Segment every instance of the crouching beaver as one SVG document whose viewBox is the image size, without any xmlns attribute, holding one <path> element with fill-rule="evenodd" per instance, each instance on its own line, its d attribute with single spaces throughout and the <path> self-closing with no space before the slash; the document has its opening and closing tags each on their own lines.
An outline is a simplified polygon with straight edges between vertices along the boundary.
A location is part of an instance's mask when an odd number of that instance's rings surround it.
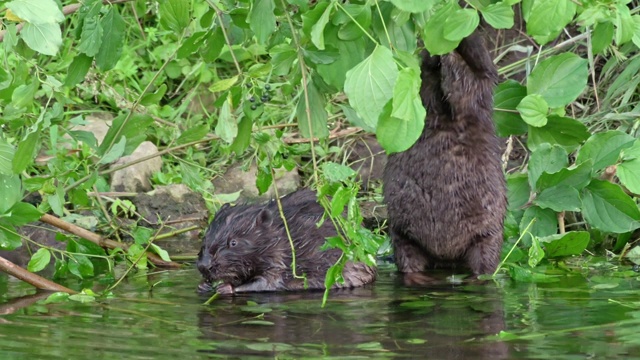
<svg viewBox="0 0 640 360">
<path fill-rule="evenodd" d="M 415 144 L 404 152 L 390 155 L 384 173 L 384 199 L 387 205 L 389 229 L 398 270 L 404 274 L 407 285 L 426 282 L 428 278 L 422 271 L 442 267 L 466 267 L 476 275 L 493 272 L 498 265 L 503 238 L 503 224 L 506 207 L 506 185 L 500 162 L 500 149 L 492 118 L 493 105 L 492 92 L 497 76 L 497 71 L 480 37 L 476 34 L 462 41 L 455 51 L 447 55 L 432 56 L 425 50 L 421 67 L 422 74 L 421 99 L 427 110 L 424 130 Z"/>
<path fill-rule="evenodd" d="M 218 293 L 300 290 L 305 288 L 303 279 L 294 277 L 292 271 L 292 251 L 276 200 L 263 205 L 223 205 L 206 231 L 204 241 L 196 263 L 205 280 L 197 287 L 200 292 L 212 290 L 213 281 L 223 281 L 217 288 Z M 281 202 L 295 250 L 296 274 L 306 276 L 308 289 L 324 289 L 325 273 L 339 258 L 342 252 L 338 249 L 320 250 L 327 237 L 336 236 L 337 232 L 330 221 L 325 221 L 320 227 L 316 226 L 324 213 L 324 209 L 316 201 L 316 194 L 309 190 L 300 190 L 281 198 Z M 344 284 L 334 283 L 333 288 L 347 288 L 360 286 L 372 282 L 377 274 L 375 268 L 361 263 L 346 262 L 343 272 Z"/>
</svg>

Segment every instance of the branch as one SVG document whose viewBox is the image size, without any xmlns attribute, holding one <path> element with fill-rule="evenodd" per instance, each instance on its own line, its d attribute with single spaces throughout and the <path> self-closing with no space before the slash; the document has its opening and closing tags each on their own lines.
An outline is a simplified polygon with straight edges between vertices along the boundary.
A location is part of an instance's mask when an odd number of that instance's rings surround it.
<svg viewBox="0 0 640 360">
<path fill-rule="evenodd" d="M 21 280 L 30 284 L 39 289 L 62 292 L 70 294 L 75 294 L 76 292 L 70 289 L 41 277 L 24 269 L 8 260 L 0 256 L 0 270 L 1 270 Z"/>
<path fill-rule="evenodd" d="M 122 243 L 107 239 L 97 234 L 62 220 L 52 215 L 45 214 L 41 217 L 40 221 L 56 227 L 92 242 L 102 247 L 111 249 L 120 248 L 127 252 L 129 248 L 127 244 Z M 147 257 L 150 262 L 159 267 L 172 268 L 179 268 L 181 265 L 175 262 L 170 261 L 166 261 L 162 259 L 154 253 L 147 252 Z"/>
</svg>

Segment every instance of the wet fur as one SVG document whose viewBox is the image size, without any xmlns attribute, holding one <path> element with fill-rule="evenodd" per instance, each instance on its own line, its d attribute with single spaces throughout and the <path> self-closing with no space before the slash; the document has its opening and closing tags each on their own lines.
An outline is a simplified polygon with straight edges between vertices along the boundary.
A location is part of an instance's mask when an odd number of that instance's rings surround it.
<svg viewBox="0 0 640 360">
<path fill-rule="evenodd" d="M 497 73 L 489 54 L 478 34 L 463 40 L 454 52 L 441 56 L 432 56 L 425 51 L 423 58 L 421 96 L 427 115 L 424 130 L 417 142 L 407 151 L 390 155 L 384 173 L 384 198 L 387 205 L 391 238 L 399 271 L 406 273 L 418 273 L 428 269 L 444 267 L 454 268 L 461 267 L 470 269 L 475 275 L 494 272 L 498 264 L 503 240 L 503 224 L 506 207 L 506 190 L 504 177 L 500 162 L 500 148 L 492 119 L 493 103 L 492 95 Z"/>
<path fill-rule="evenodd" d="M 292 258 L 291 247 L 275 200 L 263 205 L 242 205 L 232 206 L 225 204 L 218 212 L 207 230 L 197 265 L 205 280 L 199 288 L 200 292 L 210 290 L 212 282 L 222 279 L 222 283 L 218 288 L 218 292 L 239 292 L 301 290 L 305 288 L 303 280 L 294 278 L 291 267 Z M 320 250 L 326 237 L 335 236 L 336 231 L 331 222 L 326 220 L 318 229 L 317 224 L 325 212 L 316 201 L 315 193 L 308 190 L 300 190 L 282 198 L 281 202 L 296 252 L 296 269 L 298 275 L 306 274 L 309 289 L 324 289 L 325 272 L 337 261 L 341 254 L 339 249 Z M 343 271 L 344 284 L 334 284 L 334 288 L 353 287 L 360 286 L 373 281 L 376 273 L 375 269 L 364 264 L 348 262 Z"/>
</svg>

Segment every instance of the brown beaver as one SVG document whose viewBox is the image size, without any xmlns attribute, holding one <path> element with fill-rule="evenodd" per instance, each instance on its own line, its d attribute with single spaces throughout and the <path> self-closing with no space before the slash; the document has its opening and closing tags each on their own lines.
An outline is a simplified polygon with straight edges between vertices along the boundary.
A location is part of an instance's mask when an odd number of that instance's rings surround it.
<svg viewBox="0 0 640 360">
<path fill-rule="evenodd" d="M 503 238 L 503 225 L 506 208 L 506 185 L 500 161 L 500 147 L 492 119 L 493 104 L 492 93 L 497 77 L 497 71 L 479 35 L 473 35 L 462 41 L 455 51 L 447 55 L 432 56 L 425 50 L 421 67 L 422 74 L 421 97 L 427 112 L 424 130 L 415 144 L 404 152 L 390 155 L 383 176 L 383 191 L 388 213 L 389 230 L 399 271 L 405 273 L 405 283 L 424 283 L 428 278 L 421 271 L 442 267 L 467 267 L 476 275 L 493 272 L 498 265 Z"/>
<path fill-rule="evenodd" d="M 212 290 L 212 283 L 217 280 L 223 281 L 217 288 L 218 293 L 300 290 L 305 289 L 304 280 L 293 276 L 291 265 L 292 261 L 292 251 L 276 201 L 272 200 L 265 205 L 223 205 L 206 231 L 204 241 L 196 263 L 205 280 L 197 287 L 200 292 Z M 296 274 L 306 276 L 308 289 L 325 289 L 325 273 L 339 258 L 343 252 L 338 249 L 319 250 L 327 237 L 336 236 L 337 232 L 330 221 L 324 221 L 320 227 L 316 226 L 324 214 L 324 209 L 316 201 L 316 194 L 309 190 L 299 190 L 280 199 L 294 245 L 296 258 Z M 334 283 L 333 288 L 347 288 L 360 286 L 372 282 L 377 274 L 375 268 L 361 263 L 346 262 L 343 272 L 344 284 Z"/>
</svg>

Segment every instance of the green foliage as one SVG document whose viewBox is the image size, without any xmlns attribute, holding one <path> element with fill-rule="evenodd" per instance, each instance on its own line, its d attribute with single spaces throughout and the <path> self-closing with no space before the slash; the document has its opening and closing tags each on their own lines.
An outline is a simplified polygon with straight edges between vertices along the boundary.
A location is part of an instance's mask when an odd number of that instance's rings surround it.
<svg viewBox="0 0 640 360">
<path fill-rule="evenodd" d="M 433 55 L 448 53 L 479 26 L 481 18 L 497 30 L 514 27 L 514 9 L 520 6 L 528 35 L 541 46 L 528 59 L 503 66 L 501 72 L 525 74 L 521 82 L 510 78 L 496 86 L 494 116 L 498 134 L 524 146 L 521 163 L 507 169 L 509 208 L 505 227 L 508 247 L 519 239 L 529 259 L 509 260 L 505 265 L 513 278 L 527 281 L 548 280 L 531 269 L 549 259 L 578 254 L 586 247 L 601 246 L 603 237 L 617 237 L 616 249 L 622 249 L 639 223 L 640 170 L 637 111 L 640 62 L 640 17 L 636 3 L 626 1 L 502 0 L 351 1 L 239 0 L 187 0 L 131 1 L 125 5 L 93 1 L 15 0 L 0 2 L 7 9 L 3 21 L 0 78 L 0 249 L 15 249 L 22 241 L 15 228 L 37 220 L 44 211 L 67 217 L 87 208 L 95 211 L 104 227 L 111 217 L 90 193 L 107 189 L 108 166 L 147 139 L 167 148 L 163 172 L 155 176 L 156 183 L 182 182 L 203 194 L 213 208 L 214 199 L 228 199 L 236 195 L 213 194 L 209 179 L 231 161 L 254 162 L 258 168 L 256 186 L 262 193 L 268 190 L 280 170 L 301 167 L 311 185 L 319 189 L 319 199 L 345 236 L 328 243 L 345 251 L 344 259 L 370 261 L 379 239 L 362 232 L 356 198 L 358 188 L 348 171 L 329 161 L 336 151 L 327 139 L 344 120 L 375 134 L 387 153 L 406 150 L 417 140 L 424 126 L 425 113 L 419 93 L 421 82 L 418 55 L 422 43 Z M 77 239 L 62 237 L 68 246 L 66 253 L 45 248 L 33 259 L 33 270 L 54 259 L 57 276 L 92 276 L 95 263 L 120 258 L 122 254 L 78 245 Z M 103 141 L 90 132 L 73 129 L 94 112 L 108 112 L 116 116 Z M 140 267 L 147 265 L 143 251 L 149 242 L 137 240 L 125 256 Z M 319 139 L 313 146 L 284 141 L 296 132 L 302 137 Z M 38 192 L 44 200 L 37 208 L 22 201 L 26 193 Z M 110 208 L 118 214 L 132 211 L 126 202 L 113 202 Z M 560 43 L 567 27 L 578 34 L 557 47 L 544 45 Z M 339 281 L 339 266 L 332 268 L 327 281 Z M 79 7 L 64 16 L 66 6 Z M 521 45 L 503 48 L 516 51 Z"/>
</svg>

